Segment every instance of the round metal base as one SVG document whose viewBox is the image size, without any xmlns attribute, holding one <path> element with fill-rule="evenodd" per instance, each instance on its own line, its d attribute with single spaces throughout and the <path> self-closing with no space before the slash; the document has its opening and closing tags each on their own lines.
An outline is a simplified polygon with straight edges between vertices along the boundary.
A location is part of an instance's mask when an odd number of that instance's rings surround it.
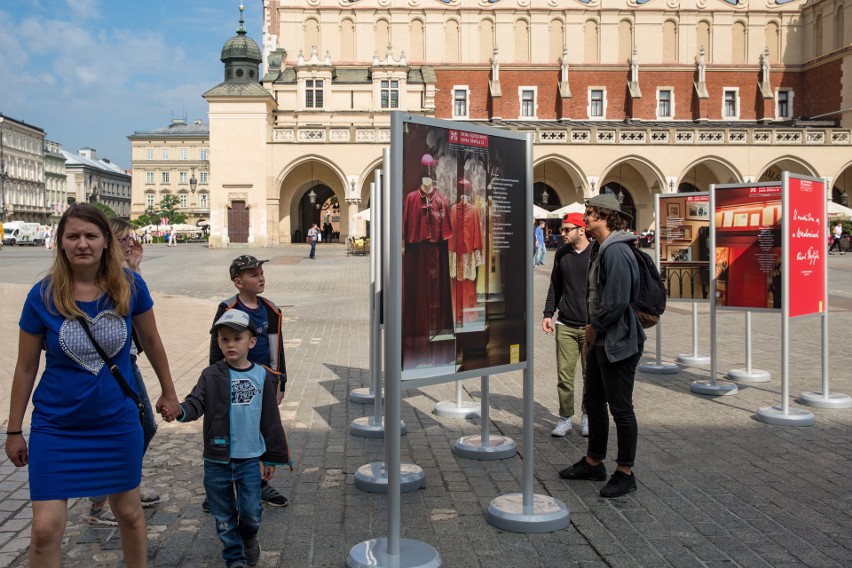
<svg viewBox="0 0 852 568">
<path fill-rule="evenodd" d="M 377 422 L 374 416 L 355 418 L 350 425 L 350 434 L 360 437 L 369 438 L 383 438 L 385 433 L 384 430 L 384 418 Z M 401 435 L 405 435 L 407 430 L 404 421 L 400 421 Z"/>
<path fill-rule="evenodd" d="M 646 373 L 657 374 L 675 374 L 679 372 L 679 367 L 673 363 L 662 363 L 658 364 L 654 363 L 643 363 L 639 365 L 639 370 Z"/>
<path fill-rule="evenodd" d="M 469 401 L 462 401 L 459 403 L 456 401 L 440 401 L 435 404 L 434 408 L 434 412 L 437 416 L 441 417 L 463 419 L 481 417 L 480 404 Z"/>
<path fill-rule="evenodd" d="M 709 365 L 711 362 L 711 357 L 709 356 L 697 354 L 679 354 L 677 357 L 677 361 L 682 364 L 692 366 L 698 366 Z"/>
<path fill-rule="evenodd" d="M 354 483 L 355 487 L 368 492 L 386 494 L 388 489 L 388 479 L 384 461 L 378 461 L 361 466 L 355 474 Z M 404 493 L 414 491 L 425 487 L 425 474 L 421 468 L 415 464 L 401 463 L 400 468 L 400 491 Z"/>
<path fill-rule="evenodd" d="M 726 373 L 726 377 L 730 380 L 742 383 L 761 383 L 771 381 L 771 375 L 768 371 L 753 369 L 749 373 L 747 369 L 731 369 Z"/>
<path fill-rule="evenodd" d="M 523 496 L 520 492 L 501 496 L 492 500 L 487 510 L 486 517 L 488 522 L 498 528 L 506 531 L 529 534 L 553 532 L 564 529 L 569 525 L 570 512 L 563 502 L 548 496 L 533 494 L 532 511 L 524 511 Z"/>
<path fill-rule="evenodd" d="M 375 394 L 373 390 L 369 388 L 356 388 L 351 391 L 349 397 L 350 402 L 361 404 L 373 404 L 375 399 Z"/>
<path fill-rule="evenodd" d="M 714 385 L 708 381 L 694 381 L 691 385 L 691 391 L 695 393 L 713 396 L 717 396 L 732 395 L 738 393 L 738 388 L 736 384 L 725 382 L 718 382 Z"/>
<path fill-rule="evenodd" d="M 460 457 L 468 459 L 483 461 L 497 460 L 509 458 L 515 456 L 517 452 L 517 447 L 515 442 L 510 438 L 498 435 L 489 435 L 488 446 L 483 446 L 481 435 L 470 435 L 458 439 L 455 443 L 452 449 L 453 453 Z"/>
<path fill-rule="evenodd" d="M 377 568 L 381 567 L 394 568 L 439 568 L 443 566 L 443 560 L 435 548 L 422 542 L 410 539 L 399 539 L 399 555 L 389 555 L 387 551 L 388 543 L 387 538 L 380 538 L 365 541 L 356 545 L 351 549 L 346 562 L 346 568 Z"/>
<path fill-rule="evenodd" d="M 798 403 L 808 406 L 819 408 L 837 409 L 852 408 L 852 398 L 848 395 L 837 393 L 829 393 L 827 397 L 824 397 L 822 392 L 803 392 L 798 399 Z"/>
<path fill-rule="evenodd" d="M 810 411 L 798 409 L 788 409 L 788 413 L 784 413 L 781 407 L 775 406 L 771 407 L 766 407 L 759 409 L 756 413 L 756 419 L 767 424 L 790 426 L 812 426 L 815 422 L 815 416 Z"/>
</svg>

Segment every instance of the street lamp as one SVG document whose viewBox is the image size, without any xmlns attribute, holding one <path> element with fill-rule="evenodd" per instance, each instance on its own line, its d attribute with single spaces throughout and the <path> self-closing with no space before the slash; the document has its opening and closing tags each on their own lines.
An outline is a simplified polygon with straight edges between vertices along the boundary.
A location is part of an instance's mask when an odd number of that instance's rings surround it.
<svg viewBox="0 0 852 568">
<path fill-rule="evenodd" d="M 311 206 L 316 204 L 316 199 L 317 195 L 313 189 L 312 188 L 308 195 Z"/>
<path fill-rule="evenodd" d="M 198 181 L 195 176 L 195 172 L 196 166 L 191 166 L 192 172 L 191 177 L 189 181 L 190 189 L 193 194 L 196 192 Z"/>
<path fill-rule="evenodd" d="M 840 197 L 841 205 L 845 207 L 848 207 L 848 195 L 846 191 L 844 190 Z"/>
</svg>

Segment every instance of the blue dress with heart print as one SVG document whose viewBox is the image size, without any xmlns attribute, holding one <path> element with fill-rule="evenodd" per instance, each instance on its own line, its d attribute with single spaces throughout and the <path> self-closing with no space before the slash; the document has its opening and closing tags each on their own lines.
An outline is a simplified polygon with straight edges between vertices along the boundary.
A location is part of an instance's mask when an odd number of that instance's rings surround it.
<svg viewBox="0 0 852 568">
<path fill-rule="evenodd" d="M 131 399 L 127 397 L 94 348 L 77 319 L 67 319 L 48 309 L 42 291 L 42 280 L 28 293 L 19 324 L 23 331 L 45 337 L 46 367 L 33 393 L 33 407 L 29 445 L 29 486 L 32 500 L 50 500 L 118 493 L 135 488 L 141 481 L 143 435 L 137 410 Z M 130 362 L 131 317 L 147 312 L 154 305 L 147 287 L 140 276 L 134 273 L 129 316 L 123 318 L 114 308 L 114 303 L 106 295 L 93 302 L 77 302 L 88 316 L 89 326 L 98 343 L 118 366 L 131 388 L 136 389 Z"/>
</svg>

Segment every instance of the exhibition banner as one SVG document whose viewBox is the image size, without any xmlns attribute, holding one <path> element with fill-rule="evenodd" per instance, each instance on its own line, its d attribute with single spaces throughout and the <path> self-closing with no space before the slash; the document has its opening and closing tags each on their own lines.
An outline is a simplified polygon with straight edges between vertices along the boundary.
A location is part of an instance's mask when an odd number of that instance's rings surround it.
<svg viewBox="0 0 852 568">
<path fill-rule="evenodd" d="M 826 265 L 825 256 L 827 236 L 825 232 L 827 227 L 826 212 L 825 185 L 823 180 L 800 177 L 790 173 L 788 180 L 787 191 L 789 218 L 786 229 L 789 237 L 786 256 L 789 269 L 789 298 L 788 317 L 794 317 L 824 312 L 826 303 L 825 292 Z"/>
<path fill-rule="evenodd" d="M 532 231 L 527 211 L 530 192 L 526 136 L 515 133 L 405 114 L 401 121 L 401 132 L 392 136 L 392 154 L 400 157 L 401 163 L 392 162 L 402 186 L 390 188 L 401 193 L 401 262 L 402 380 L 444 376 L 455 379 L 461 373 L 494 374 L 526 361 L 526 304 L 529 266 L 528 233 Z"/>
<path fill-rule="evenodd" d="M 781 229 L 782 201 L 782 185 L 774 183 L 745 185 L 714 185 L 714 205 L 713 218 L 715 237 L 716 305 L 720 308 L 742 308 L 750 310 L 779 310 L 782 306 L 782 276 L 781 272 L 782 252 Z"/>
<path fill-rule="evenodd" d="M 710 286 L 709 269 L 710 205 L 708 192 L 684 194 L 657 194 L 657 211 L 658 227 L 657 234 L 660 271 L 663 276 L 669 300 L 676 301 L 682 300 L 689 301 L 708 300 Z"/>
</svg>

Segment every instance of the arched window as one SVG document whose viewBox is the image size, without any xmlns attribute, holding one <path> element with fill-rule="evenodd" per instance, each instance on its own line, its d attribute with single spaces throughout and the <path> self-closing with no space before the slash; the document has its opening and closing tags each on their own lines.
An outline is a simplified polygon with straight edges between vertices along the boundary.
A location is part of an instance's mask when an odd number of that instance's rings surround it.
<svg viewBox="0 0 852 568">
<path fill-rule="evenodd" d="M 666 20 L 663 24 L 663 62 L 675 62 L 678 60 L 677 37 L 677 26 L 675 22 L 671 20 Z"/>
<path fill-rule="evenodd" d="M 530 44 L 530 33 L 529 24 L 526 20 L 518 19 L 515 24 L 515 55 L 514 60 L 517 62 L 529 62 Z"/>
<path fill-rule="evenodd" d="M 736 21 L 732 27 L 732 63 L 742 63 L 746 62 L 746 28 L 744 22 Z"/>
<path fill-rule="evenodd" d="M 494 22 L 488 19 L 485 19 L 480 22 L 479 29 L 479 62 L 489 62 L 493 56 L 493 48 L 496 44 L 494 33 Z"/>
<path fill-rule="evenodd" d="M 696 27 L 697 37 L 697 45 L 699 49 L 703 46 L 705 53 L 705 62 L 712 62 L 711 28 L 707 21 L 700 21 Z"/>
<path fill-rule="evenodd" d="M 376 43 L 375 47 L 375 51 L 379 56 L 380 59 L 384 59 L 386 53 L 391 41 L 389 24 L 387 20 L 377 20 L 375 27 L 375 38 Z"/>
<path fill-rule="evenodd" d="M 305 42 L 304 53 L 306 58 L 309 58 L 313 48 L 315 45 L 317 47 L 318 53 L 321 53 L 320 44 L 319 22 L 315 19 L 309 17 L 305 22 L 304 26 L 305 34 Z"/>
<path fill-rule="evenodd" d="M 550 22 L 549 37 L 549 47 L 550 45 L 548 62 L 553 63 L 560 61 L 562 54 L 562 49 L 565 44 L 564 35 L 564 23 L 560 20 L 555 19 Z"/>
<path fill-rule="evenodd" d="M 780 62 L 779 25 L 774 22 L 769 22 L 765 28 L 765 44 L 769 51 L 769 61 L 773 63 Z"/>
<path fill-rule="evenodd" d="M 845 45 L 844 15 L 844 9 L 842 5 L 836 9 L 834 20 L 834 49 L 839 49 Z"/>
<path fill-rule="evenodd" d="M 631 22 L 627 20 L 623 20 L 619 22 L 618 29 L 618 63 L 627 63 L 631 58 L 634 44 L 633 35 L 633 27 Z"/>
<path fill-rule="evenodd" d="M 587 20 L 584 25 L 584 62 L 589 63 L 595 63 L 599 62 L 599 27 L 597 22 L 593 20 Z"/>
<path fill-rule="evenodd" d="M 353 20 L 347 18 L 342 21 L 340 26 L 341 40 L 341 49 L 340 58 L 345 61 L 352 61 L 356 59 L 355 32 L 355 26 Z"/>
<path fill-rule="evenodd" d="M 460 44 L 459 23 L 455 20 L 449 20 L 445 26 L 446 39 L 445 44 L 446 48 L 445 57 L 445 62 L 460 62 Z"/>
<path fill-rule="evenodd" d="M 425 50 L 425 38 L 423 21 L 415 19 L 410 23 L 410 43 L 409 60 L 416 61 L 425 61 L 426 57 Z"/>
<path fill-rule="evenodd" d="M 814 56 L 817 57 L 823 54 L 823 49 L 822 51 L 823 44 L 823 18 L 822 14 L 817 14 L 814 29 Z"/>
</svg>

